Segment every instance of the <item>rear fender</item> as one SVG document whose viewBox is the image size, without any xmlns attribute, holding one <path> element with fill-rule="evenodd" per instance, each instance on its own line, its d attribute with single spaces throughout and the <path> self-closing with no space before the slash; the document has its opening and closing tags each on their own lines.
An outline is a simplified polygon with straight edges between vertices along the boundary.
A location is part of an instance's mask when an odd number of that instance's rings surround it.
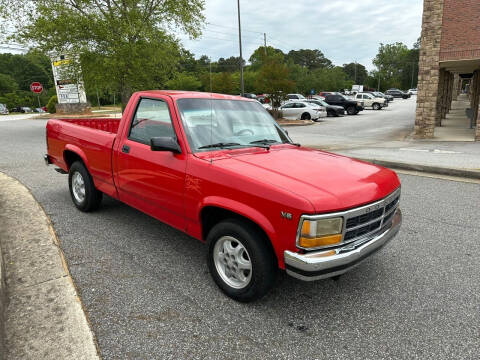
<svg viewBox="0 0 480 360">
<path fill-rule="evenodd" d="M 77 146 L 71 144 L 67 144 L 65 147 L 63 154 L 63 159 L 65 163 L 66 168 L 67 172 L 69 170 L 69 166 L 65 156 L 66 151 L 69 151 L 74 153 L 79 156 L 82 160 L 87 169 L 89 169 L 89 166 L 87 158 L 83 150 Z"/>
</svg>

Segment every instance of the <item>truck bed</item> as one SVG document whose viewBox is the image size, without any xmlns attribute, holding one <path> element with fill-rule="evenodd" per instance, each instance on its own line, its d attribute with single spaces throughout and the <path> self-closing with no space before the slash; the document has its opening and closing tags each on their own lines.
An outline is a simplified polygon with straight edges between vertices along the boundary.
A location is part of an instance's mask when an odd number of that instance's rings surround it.
<svg viewBox="0 0 480 360">
<path fill-rule="evenodd" d="M 68 171 L 71 159 L 70 154 L 74 153 L 80 156 L 85 164 L 89 169 L 97 188 L 103 192 L 111 196 L 116 196 L 116 191 L 112 175 L 112 149 L 120 123 L 120 119 L 103 118 L 81 119 L 69 118 L 71 119 L 50 119 L 47 123 L 47 141 L 49 160 L 63 170 Z"/>
<path fill-rule="evenodd" d="M 67 122 L 73 124 L 87 127 L 112 133 L 116 134 L 120 123 L 120 118 L 117 119 L 113 118 L 102 118 L 80 119 L 73 119 L 56 119 L 58 120 Z"/>
</svg>

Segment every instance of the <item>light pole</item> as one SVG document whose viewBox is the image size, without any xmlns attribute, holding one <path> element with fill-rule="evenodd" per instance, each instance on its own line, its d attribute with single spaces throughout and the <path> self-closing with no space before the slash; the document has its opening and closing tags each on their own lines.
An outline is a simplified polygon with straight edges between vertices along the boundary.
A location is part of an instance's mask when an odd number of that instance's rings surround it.
<svg viewBox="0 0 480 360">
<path fill-rule="evenodd" d="M 244 86 L 243 69 L 243 65 L 242 46 L 241 27 L 240 5 L 240 0 L 237 0 L 238 14 L 238 27 L 239 41 L 240 61 L 240 72 L 241 92 L 241 96 L 244 96 Z"/>
</svg>

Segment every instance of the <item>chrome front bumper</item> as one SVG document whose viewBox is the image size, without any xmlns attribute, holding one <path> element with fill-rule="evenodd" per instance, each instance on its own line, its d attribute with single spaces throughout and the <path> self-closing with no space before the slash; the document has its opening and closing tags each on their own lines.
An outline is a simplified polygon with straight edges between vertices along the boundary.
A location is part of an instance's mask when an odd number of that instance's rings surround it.
<svg viewBox="0 0 480 360">
<path fill-rule="evenodd" d="M 331 277 L 343 274 L 358 265 L 364 260 L 371 255 L 382 248 L 386 243 L 396 236 L 400 228 L 402 221 L 402 214 L 400 209 L 397 209 L 393 217 L 391 227 L 372 238 L 362 239 L 339 248 L 319 251 L 303 254 L 296 253 L 289 251 L 284 252 L 285 265 L 287 274 L 299 279 L 306 281 L 312 281 Z"/>
</svg>

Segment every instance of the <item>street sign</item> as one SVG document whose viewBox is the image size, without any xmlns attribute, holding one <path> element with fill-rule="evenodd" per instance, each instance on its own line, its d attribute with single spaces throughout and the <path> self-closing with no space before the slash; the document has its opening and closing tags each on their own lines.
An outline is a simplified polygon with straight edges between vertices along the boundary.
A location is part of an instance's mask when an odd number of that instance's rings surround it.
<svg viewBox="0 0 480 360">
<path fill-rule="evenodd" d="M 43 91 L 43 87 L 41 83 L 37 82 L 33 82 L 32 84 L 31 82 L 30 89 L 31 91 L 37 94 L 41 93 Z"/>
<path fill-rule="evenodd" d="M 315 95 L 315 89 L 311 89 L 310 93 L 311 95 Z"/>
</svg>

